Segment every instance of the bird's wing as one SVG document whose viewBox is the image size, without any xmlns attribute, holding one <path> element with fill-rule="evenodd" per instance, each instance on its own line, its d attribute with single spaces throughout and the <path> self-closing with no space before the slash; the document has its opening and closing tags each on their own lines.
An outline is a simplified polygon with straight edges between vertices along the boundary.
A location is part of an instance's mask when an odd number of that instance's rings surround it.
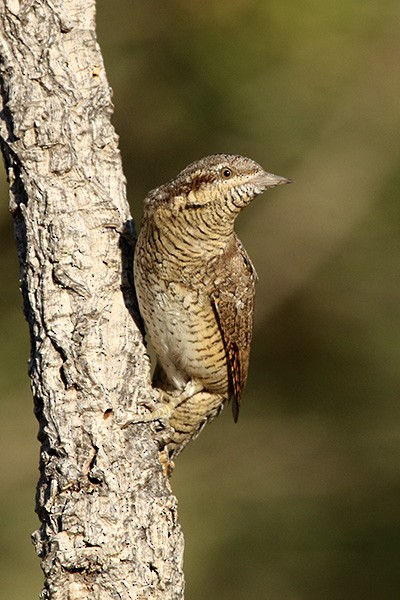
<svg viewBox="0 0 400 600">
<path fill-rule="evenodd" d="M 217 277 L 211 295 L 211 299 L 224 343 L 227 362 L 233 415 L 235 422 L 238 418 L 241 396 L 245 386 L 248 371 L 251 337 L 252 339 L 254 297 L 255 285 L 257 277 L 255 270 L 248 256 L 239 240 L 235 237 L 219 260 L 218 271 L 222 275 Z"/>
</svg>

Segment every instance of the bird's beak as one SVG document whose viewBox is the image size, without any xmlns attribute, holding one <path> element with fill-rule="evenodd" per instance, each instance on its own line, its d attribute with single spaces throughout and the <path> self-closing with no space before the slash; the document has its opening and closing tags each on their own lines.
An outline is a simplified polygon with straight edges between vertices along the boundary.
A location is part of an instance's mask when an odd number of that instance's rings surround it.
<svg viewBox="0 0 400 600">
<path fill-rule="evenodd" d="M 267 172 L 257 175 L 252 179 L 252 183 L 256 184 L 265 189 L 270 188 L 281 185 L 292 183 L 292 180 L 284 177 Z"/>
</svg>

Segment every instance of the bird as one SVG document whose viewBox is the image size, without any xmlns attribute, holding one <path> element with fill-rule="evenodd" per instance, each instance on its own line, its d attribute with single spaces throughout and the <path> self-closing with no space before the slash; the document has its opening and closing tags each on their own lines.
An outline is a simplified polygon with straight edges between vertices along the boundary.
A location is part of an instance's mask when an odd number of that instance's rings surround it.
<svg viewBox="0 0 400 600">
<path fill-rule="evenodd" d="M 134 279 L 139 308 L 148 338 L 154 350 L 157 361 L 152 384 L 160 392 L 160 400 L 172 431 L 167 447 L 169 459 L 175 458 L 188 443 L 197 436 L 206 423 L 218 414 L 226 402 L 231 402 L 234 421 L 238 419 L 241 400 L 247 377 L 252 334 L 255 287 L 257 276 L 251 261 L 234 230 L 235 219 L 255 197 L 270 188 L 292 182 L 287 178 L 267 172 L 256 162 L 243 156 L 230 154 L 213 154 L 190 164 L 174 178 L 149 192 L 144 202 L 144 211 L 141 230 L 137 240 L 134 258 Z"/>
</svg>

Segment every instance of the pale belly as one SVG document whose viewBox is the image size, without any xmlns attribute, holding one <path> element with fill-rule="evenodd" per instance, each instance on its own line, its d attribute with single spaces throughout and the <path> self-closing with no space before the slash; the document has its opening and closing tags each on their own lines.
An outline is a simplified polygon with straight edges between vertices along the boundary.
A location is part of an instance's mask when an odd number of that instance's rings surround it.
<svg viewBox="0 0 400 600">
<path fill-rule="evenodd" d="M 228 378 L 225 351 L 219 327 L 212 307 L 208 299 L 188 290 L 184 290 L 180 286 L 169 284 L 166 290 L 152 292 L 151 297 L 141 298 L 138 293 L 140 307 L 149 339 L 172 389 L 183 390 L 189 381 L 202 384 L 207 391 L 228 395 Z"/>
</svg>

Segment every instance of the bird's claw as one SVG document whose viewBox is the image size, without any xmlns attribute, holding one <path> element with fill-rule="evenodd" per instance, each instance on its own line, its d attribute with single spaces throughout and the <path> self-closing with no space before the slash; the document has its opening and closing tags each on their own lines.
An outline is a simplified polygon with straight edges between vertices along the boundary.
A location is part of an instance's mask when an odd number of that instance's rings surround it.
<svg viewBox="0 0 400 600">
<path fill-rule="evenodd" d="M 138 414 L 136 413 L 132 414 L 132 418 L 128 418 L 121 426 L 122 429 L 124 429 L 131 425 L 150 423 L 157 421 L 159 421 L 163 426 L 168 425 L 168 422 L 173 410 L 169 405 L 165 404 L 157 404 L 155 408 L 150 413 L 144 414 Z"/>
</svg>

